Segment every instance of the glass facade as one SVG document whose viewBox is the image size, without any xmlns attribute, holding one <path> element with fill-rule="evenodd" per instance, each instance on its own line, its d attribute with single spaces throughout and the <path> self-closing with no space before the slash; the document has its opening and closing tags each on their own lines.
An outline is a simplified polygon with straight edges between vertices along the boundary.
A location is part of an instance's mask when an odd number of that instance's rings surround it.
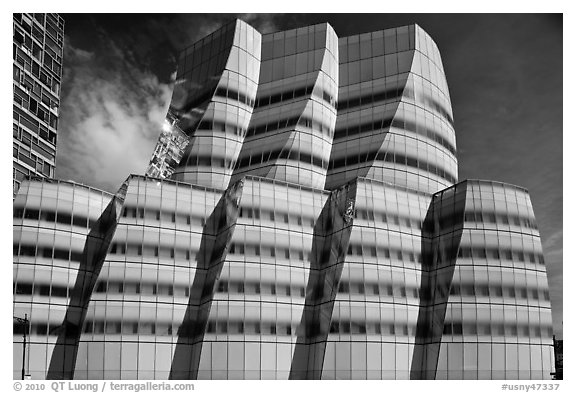
<svg viewBox="0 0 576 393">
<path fill-rule="evenodd" d="M 338 39 L 331 26 L 324 24 L 261 36 L 244 22 L 234 21 L 187 49 L 182 56 L 176 88 L 164 128 L 146 176 L 131 175 L 114 195 L 69 182 L 38 179 L 24 182 L 14 202 L 14 315 L 30 315 L 28 369 L 33 378 L 82 379 L 549 379 L 552 366 L 552 321 L 542 248 L 528 192 L 520 187 L 490 181 L 468 180 L 458 183 L 455 138 L 447 86 L 437 46 L 418 25 Z M 14 376 L 20 375 L 23 325 L 14 324 Z"/>
<path fill-rule="evenodd" d="M 326 23 L 262 36 L 262 55 L 258 88 L 254 113 L 234 173 L 233 180 L 248 175 L 267 177 L 317 188 L 324 188 L 336 117 L 336 104 L 338 92 L 338 84 L 337 65 L 338 53 L 337 37 L 332 27 Z"/>
<path fill-rule="evenodd" d="M 260 67 L 261 34 L 253 28 L 240 20 L 235 20 L 189 47 L 181 53 L 178 65 L 178 73 L 172 99 L 160 139 L 147 171 L 147 175 L 213 187 L 223 190 L 227 188 L 248 128 L 254 107 Z"/>
<path fill-rule="evenodd" d="M 114 196 L 104 192 L 74 183 L 40 178 L 35 181 L 24 181 L 14 201 L 13 241 L 14 267 L 14 300 L 13 315 L 18 316 L 28 314 L 30 319 L 28 352 L 26 368 L 33 378 L 47 378 L 50 364 L 56 360 L 54 354 L 59 351 L 68 352 L 70 347 L 75 348 L 74 327 L 81 326 L 82 309 L 90 300 L 92 290 L 89 283 L 98 277 L 98 259 L 105 255 L 104 240 L 101 235 L 104 221 L 109 220 L 106 210 Z M 14 366 L 21 363 L 22 345 L 14 345 Z M 15 324 L 15 336 L 21 343 L 24 326 Z M 61 368 L 66 366 L 71 370 L 70 360 L 61 355 Z M 69 330 L 64 322 L 69 322 Z M 71 374 L 62 374 L 65 378 Z"/>
<path fill-rule="evenodd" d="M 526 190 L 516 186 L 488 181 L 468 180 L 434 195 L 424 222 L 423 236 L 431 239 L 424 250 L 426 267 L 423 271 L 415 350 L 411 373 L 412 378 L 458 379 L 549 379 L 553 354 L 550 345 L 552 334 L 551 309 L 542 249 L 529 196 Z"/>
<path fill-rule="evenodd" d="M 456 144 L 448 89 L 438 48 L 431 38 L 417 24 L 387 30 L 347 37 L 339 39 L 339 86 L 338 113 L 332 151 L 330 159 L 326 188 L 331 189 L 360 176 L 388 182 L 431 193 L 454 184 L 457 180 Z"/>
</svg>

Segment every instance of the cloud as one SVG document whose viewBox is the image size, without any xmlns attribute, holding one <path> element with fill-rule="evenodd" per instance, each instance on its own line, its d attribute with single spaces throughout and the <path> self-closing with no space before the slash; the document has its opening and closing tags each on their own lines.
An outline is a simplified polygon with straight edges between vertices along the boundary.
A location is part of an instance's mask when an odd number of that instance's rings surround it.
<svg viewBox="0 0 576 393">
<path fill-rule="evenodd" d="M 130 173 L 143 174 L 146 168 L 161 129 L 161 125 L 167 109 L 172 89 L 170 84 L 160 83 L 157 77 L 149 72 L 140 70 L 135 64 L 129 53 L 123 52 L 113 41 L 104 36 L 100 45 L 105 46 L 107 57 L 99 56 L 100 46 L 91 52 L 65 44 L 65 62 L 66 66 L 63 83 L 66 87 L 61 100 L 61 116 L 58 134 L 58 142 L 56 174 L 58 178 L 74 180 L 110 191 L 115 191 Z"/>
<path fill-rule="evenodd" d="M 153 17 L 142 16 L 137 23 L 126 25 L 123 17 L 118 15 L 103 19 L 89 15 L 83 22 L 91 28 L 78 30 L 73 37 L 65 37 L 64 70 L 60 111 L 61 115 L 58 134 L 56 177 L 75 181 L 114 192 L 129 174 L 144 174 L 161 129 L 161 125 L 168 107 L 175 78 L 176 59 L 179 51 L 214 31 L 225 23 L 237 17 L 251 24 L 261 32 L 266 32 L 278 30 L 274 21 L 277 16 L 264 14 L 231 14 L 191 15 L 182 14 Z"/>
<path fill-rule="evenodd" d="M 276 20 L 278 17 L 278 15 L 264 14 L 255 13 L 250 14 L 246 13 L 247 14 L 238 14 L 237 17 L 242 20 L 249 24 L 262 34 L 266 34 L 274 32 L 281 30 L 280 29 Z"/>
</svg>

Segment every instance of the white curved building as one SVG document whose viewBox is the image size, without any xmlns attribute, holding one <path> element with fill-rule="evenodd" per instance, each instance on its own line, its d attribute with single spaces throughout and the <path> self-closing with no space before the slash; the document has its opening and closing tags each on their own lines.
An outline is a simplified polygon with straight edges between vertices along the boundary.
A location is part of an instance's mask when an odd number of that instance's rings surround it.
<svg viewBox="0 0 576 393">
<path fill-rule="evenodd" d="M 330 25 L 322 24 L 262 36 L 245 22 L 233 21 L 183 52 L 173 98 L 162 135 L 145 176 L 131 175 L 114 195 L 69 182 L 37 179 L 24 182 L 14 201 L 14 314 L 31 317 L 26 368 L 33 378 L 76 379 L 549 379 L 552 366 L 552 320 L 542 248 L 528 191 L 512 185 L 480 180 L 458 181 L 455 134 L 448 88 L 437 46 L 419 26 L 414 25 L 339 39 Z M 14 374 L 20 374 L 23 325 L 14 325 Z"/>
</svg>

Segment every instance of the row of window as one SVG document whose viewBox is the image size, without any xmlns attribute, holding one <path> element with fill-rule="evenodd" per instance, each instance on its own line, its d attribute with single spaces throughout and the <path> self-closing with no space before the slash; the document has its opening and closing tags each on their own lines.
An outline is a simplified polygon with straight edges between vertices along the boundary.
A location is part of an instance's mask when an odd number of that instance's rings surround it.
<svg viewBox="0 0 576 393">
<path fill-rule="evenodd" d="M 488 285 L 478 284 L 464 284 L 452 283 L 449 293 L 454 296 L 472 296 L 496 298 L 506 298 L 525 299 L 549 301 L 550 299 L 548 290 L 527 287 L 515 286 Z M 446 294 L 441 294 L 439 295 L 443 296 Z"/>
<path fill-rule="evenodd" d="M 383 295 L 393 297 L 401 297 L 405 298 L 410 297 L 415 298 L 419 298 L 418 288 L 414 287 L 408 287 L 400 285 L 392 286 L 394 285 L 384 284 L 359 282 L 354 282 L 340 281 L 338 289 L 338 293 L 357 295 L 377 295 L 375 296 Z"/>
<path fill-rule="evenodd" d="M 393 223 L 394 225 L 417 229 L 422 229 L 422 221 L 417 219 L 413 219 L 409 217 L 396 215 L 388 213 L 376 213 L 373 211 L 359 208 L 355 210 L 354 218 L 364 220 L 377 221 L 385 223 Z"/>
<path fill-rule="evenodd" d="M 423 222 L 423 231 L 429 234 L 447 231 L 452 232 L 454 228 L 462 225 L 464 221 L 468 223 L 481 223 L 498 224 L 528 228 L 534 230 L 538 230 L 535 220 L 531 217 L 507 213 L 507 214 L 482 211 L 469 211 L 463 212 L 462 209 L 441 211 L 438 220 L 432 221 L 433 220 Z"/>
<path fill-rule="evenodd" d="M 14 86 L 14 102 L 35 116 L 42 122 L 48 125 L 55 124 L 57 115 L 51 112 L 49 108 L 58 111 L 58 105 L 57 101 L 51 101 L 47 94 L 42 94 L 42 99 L 40 99 L 40 94 L 42 90 L 46 91 L 39 83 L 35 83 L 33 91 L 34 95 L 30 94 L 30 92 L 26 92 L 17 86 Z M 53 119 L 51 123 L 51 115 Z"/>
<path fill-rule="evenodd" d="M 541 265 L 545 264 L 543 254 L 521 250 L 506 249 L 502 248 L 470 247 L 461 246 L 458 250 L 458 258 L 465 258 L 503 260 L 517 262 L 527 262 Z M 350 244 L 347 251 L 347 255 L 368 256 L 376 258 L 381 257 L 388 259 L 392 258 L 401 261 L 406 261 L 422 263 L 422 254 L 400 249 L 391 249 L 379 246 L 371 246 Z M 429 259 L 433 257 L 430 254 Z"/>
<path fill-rule="evenodd" d="M 459 247 L 458 254 L 458 258 L 477 258 L 536 263 L 540 265 L 544 265 L 544 259 L 542 254 L 519 250 L 504 249 L 477 247 L 472 248 L 466 247 Z M 422 263 L 422 257 L 420 253 L 399 249 L 394 249 L 378 246 L 367 246 L 350 244 L 347 251 L 347 255 L 368 256 L 375 258 L 382 257 L 386 259 L 392 259 L 403 261 Z M 306 261 L 309 253 L 277 247 L 267 247 L 256 244 L 251 245 L 231 243 L 229 254 L 236 254 L 254 256 L 279 257 L 283 256 L 287 259 L 294 258 Z"/>
<path fill-rule="evenodd" d="M 186 297 L 190 296 L 190 286 L 186 285 L 179 285 L 152 283 L 134 283 L 114 281 L 104 282 L 100 281 L 96 286 L 95 293 L 124 294 L 162 295 L 169 296 L 182 296 Z M 221 293 L 232 293 L 254 295 L 258 294 L 299 297 L 305 297 L 305 287 L 301 286 L 276 283 L 270 283 L 248 282 L 220 280 L 217 285 L 216 292 Z"/>
<path fill-rule="evenodd" d="M 452 283 L 449 293 L 451 296 L 500 298 L 537 300 L 550 301 L 548 290 L 527 287 L 474 284 L 464 284 Z M 123 294 L 132 294 L 156 296 L 190 297 L 190 285 L 112 281 L 99 281 L 94 289 L 94 293 Z M 216 288 L 216 293 L 229 293 L 253 295 L 273 295 L 304 298 L 307 294 L 304 286 L 291 284 L 234 281 L 220 280 Z M 385 296 L 399 298 L 413 298 L 417 299 L 421 296 L 419 288 L 400 285 L 394 285 L 382 283 L 368 283 L 361 281 L 352 282 L 340 281 L 337 293 L 354 295 Z M 13 283 L 13 294 L 30 295 L 35 295 L 67 298 L 72 289 L 62 285 L 49 284 Z M 421 294 L 431 300 L 431 294 Z M 440 297 L 445 298 L 446 293 L 438 293 Z"/>
<path fill-rule="evenodd" d="M 536 338 L 551 338 L 553 334 L 553 327 L 543 327 L 539 325 L 486 323 L 449 323 L 444 325 L 443 335 L 464 336 L 472 335 L 485 336 L 498 336 Z M 170 323 L 154 322 L 112 321 L 96 321 L 86 320 L 82 330 L 86 334 L 117 334 L 171 336 L 178 334 L 178 326 Z M 296 334 L 297 328 L 287 323 L 275 323 L 255 321 L 209 321 L 206 327 L 206 334 L 267 334 L 280 336 Z M 392 323 L 344 321 L 331 321 L 329 333 L 334 334 L 367 334 L 399 336 L 416 336 L 416 326 L 399 323 Z M 62 325 L 49 325 L 45 323 L 32 323 L 28 335 L 59 335 Z M 24 324 L 13 323 L 13 335 L 22 335 L 24 331 Z M 432 332 L 422 332 L 429 337 Z M 183 334 L 187 334 L 187 329 L 182 329 Z M 191 329 L 190 333 L 200 333 Z"/>
<path fill-rule="evenodd" d="M 413 167 L 436 175 L 443 178 L 451 183 L 456 183 L 457 179 L 442 168 L 418 158 L 410 157 L 397 152 L 381 151 L 374 151 L 370 152 L 360 152 L 355 155 L 344 157 L 330 161 L 328 170 L 360 164 L 371 161 L 381 161 Z"/>
<path fill-rule="evenodd" d="M 324 169 L 328 169 L 328 161 L 326 161 L 321 157 L 306 153 L 300 152 L 296 150 L 288 150 L 284 149 L 278 149 L 271 151 L 267 151 L 242 158 L 237 161 L 235 169 L 238 170 L 250 166 L 258 165 L 264 163 L 278 159 L 282 159 L 298 161 L 306 163 Z"/>
<path fill-rule="evenodd" d="M 22 148 L 22 146 L 18 146 L 17 144 L 13 144 L 13 157 L 18 160 L 18 162 L 26 164 L 32 168 L 32 172 L 36 168 L 40 169 L 39 173 L 43 168 L 42 166 L 43 160 L 30 152 L 28 149 Z M 48 173 L 50 165 L 47 162 L 47 167 Z"/>
<path fill-rule="evenodd" d="M 459 336 L 466 335 L 478 335 L 516 337 L 545 338 L 552 338 L 552 327 L 543 327 L 536 325 L 526 325 L 487 323 L 449 323 L 444 325 L 443 334 Z M 330 333 L 336 334 L 340 333 L 347 334 L 370 334 L 402 336 L 417 336 L 417 326 L 402 324 L 386 324 L 378 322 L 372 323 L 349 321 L 332 321 L 330 327 Z M 431 331 L 423 331 L 422 335 L 429 338 Z"/>
<path fill-rule="evenodd" d="M 407 86 L 400 87 L 396 86 L 383 91 L 376 92 L 370 91 L 369 93 L 359 97 L 350 98 L 346 100 L 340 100 L 337 105 L 337 110 L 351 109 L 372 104 L 377 105 L 388 100 L 397 100 L 403 97 L 411 99 L 415 99 L 414 91 L 411 87 Z M 453 120 L 451 116 L 441 103 L 430 97 L 424 95 L 424 104 L 432 109 L 439 114 L 453 126 Z"/>
<path fill-rule="evenodd" d="M 153 322 L 121 321 L 97 321 L 87 320 L 84 324 L 82 330 L 84 334 L 113 334 L 144 335 L 170 336 L 179 334 L 179 326 L 171 323 Z M 288 323 L 268 323 L 257 321 L 209 321 L 206 327 L 206 333 L 211 334 L 217 333 L 232 334 L 265 334 L 285 336 L 289 336 L 296 333 L 296 327 Z M 43 323 L 31 323 L 29 335 L 47 335 L 56 336 L 60 334 L 62 328 L 61 324 L 55 325 Z M 200 327 L 192 323 L 189 329 L 180 328 L 180 335 L 185 336 L 191 336 L 201 333 Z M 24 324 L 13 323 L 13 335 L 22 335 L 24 332 Z"/>
<path fill-rule="evenodd" d="M 37 106 L 41 102 L 48 108 L 55 110 L 58 114 L 59 102 L 58 97 L 55 97 L 52 92 L 43 87 L 35 81 L 34 87 L 32 90 L 37 98 Z M 14 96 L 18 95 L 23 98 L 25 98 L 27 94 L 19 86 L 15 86 Z"/>
<path fill-rule="evenodd" d="M 76 226 L 84 228 L 91 228 L 96 221 L 85 216 L 77 214 L 72 215 L 70 212 L 59 212 L 43 208 L 41 211 L 37 209 L 29 208 L 13 208 L 13 217 L 20 220 L 21 218 L 40 221 L 55 222 L 60 224 Z"/>
<path fill-rule="evenodd" d="M 422 255 L 418 252 L 414 252 L 397 248 L 391 248 L 380 246 L 370 246 L 359 244 L 349 244 L 347 252 L 347 255 L 354 256 L 364 256 L 376 258 L 395 259 L 395 260 L 422 263 Z"/>
<path fill-rule="evenodd" d="M 44 34 L 43 23 L 39 26 L 36 24 L 29 24 L 24 20 L 17 22 L 21 25 L 14 26 L 14 32 L 13 39 L 17 44 L 21 45 L 28 50 L 33 52 L 37 58 L 41 61 L 41 57 L 36 55 L 41 52 L 44 46 Z M 33 41 L 32 37 L 36 39 L 38 43 Z"/>
<path fill-rule="evenodd" d="M 180 260 L 195 260 L 195 254 L 189 249 L 179 248 L 175 248 L 168 246 L 159 246 L 130 243 L 125 243 L 113 242 L 110 248 L 110 254 L 123 255 L 135 255 L 149 257 L 159 257 Z M 266 247 L 258 245 L 248 245 L 232 243 L 230 246 L 229 254 L 245 255 L 250 256 L 266 256 L 290 259 L 297 259 L 302 261 L 306 261 L 309 254 L 299 250 L 277 247 Z"/>
<path fill-rule="evenodd" d="M 45 37 L 43 31 L 35 25 L 32 31 L 22 31 L 20 26 L 15 26 L 13 38 L 15 44 L 27 51 L 32 53 L 39 61 L 43 61 L 44 66 L 58 76 L 61 76 L 62 52 L 62 45 L 57 44 L 53 39 L 48 36 Z M 32 36 L 40 41 L 40 45 L 33 41 Z M 42 60 L 42 54 L 44 55 Z"/>
<path fill-rule="evenodd" d="M 552 338 L 553 334 L 553 330 L 552 327 L 543 327 L 538 325 L 522 324 L 478 323 L 455 323 L 449 324 L 445 324 L 443 330 L 443 335 L 453 335 L 457 336 L 462 335 L 475 335 L 517 337 L 544 338 Z"/>
<path fill-rule="evenodd" d="M 297 125 L 308 128 L 321 133 L 330 137 L 333 137 L 333 130 L 327 125 L 323 123 L 304 116 L 297 116 L 289 118 L 277 120 L 273 122 L 264 124 L 254 127 L 250 127 L 246 133 L 246 137 L 249 137 L 266 133 L 286 128 L 292 128 Z"/>
<path fill-rule="evenodd" d="M 230 247 L 229 254 L 236 254 L 240 255 L 273 257 L 289 259 L 294 259 L 304 261 L 308 261 L 308 253 L 303 251 L 280 247 L 270 247 L 262 246 L 259 244 L 251 244 L 231 243 Z"/>
<path fill-rule="evenodd" d="M 337 110 L 340 111 L 357 107 L 382 102 L 380 101 L 395 100 L 401 98 L 405 89 L 402 87 L 395 86 L 383 91 L 375 92 L 371 91 L 367 94 L 359 97 L 349 98 L 345 100 L 339 100 L 337 106 Z"/>
<path fill-rule="evenodd" d="M 30 33 L 32 28 L 35 27 L 37 22 L 41 27 L 45 27 L 46 31 L 51 34 L 54 39 L 61 43 L 63 40 L 63 36 L 62 36 L 64 24 L 64 20 L 56 14 L 33 13 L 33 18 L 31 13 L 14 13 L 13 16 L 14 21 L 25 31 Z"/>
<path fill-rule="evenodd" d="M 542 254 L 521 250 L 504 249 L 500 248 L 470 247 L 460 247 L 458 251 L 458 257 L 461 258 L 489 259 L 500 260 L 504 260 L 518 262 L 528 262 L 541 265 L 545 264 L 544 258 Z"/>
<path fill-rule="evenodd" d="M 51 157 L 55 157 L 56 132 L 50 131 L 47 127 L 40 123 L 36 124 L 36 122 L 29 124 L 30 122 L 26 120 L 26 122 L 32 127 L 29 127 L 30 132 L 26 131 L 29 136 L 26 137 L 36 144 L 34 145 L 39 145 L 42 150 L 46 152 L 44 155 Z M 18 125 L 13 123 L 13 137 L 21 141 L 24 135 L 24 128 Z M 31 143 L 26 143 L 27 146 L 31 147 Z M 48 141 L 51 145 L 47 144 Z M 23 118 L 19 120 L 24 120 Z"/>
<path fill-rule="evenodd" d="M 178 285 L 154 283 L 131 282 L 113 281 L 99 281 L 96 285 L 94 292 L 97 293 L 120 294 L 130 294 L 153 295 L 165 296 L 188 297 L 190 296 L 190 285 Z"/>
<path fill-rule="evenodd" d="M 205 218 L 184 213 L 168 212 L 154 209 L 138 207 L 125 207 L 122 212 L 122 217 L 146 219 L 191 225 L 205 226 Z M 239 218 L 253 218 L 259 220 L 261 219 L 288 224 L 303 226 L 304 221 L 308 226 L 313 227 L 315 223 L 314 218 L 307 217 L 264 209 L 245 207 L 239 208 Z"/>
<path fill-rule="evenodd" d="M 427 138 L 436 142 L 444 147 L 454 155 L 456 155 L 456 147 L 449 141 L 440 135 L 436 133 L 436 131 L 430 128 L 421 125 L 416 122 L 403 118 L 399 117 L 395 117 L 391 123 L 392 126 L 401 129 L 405 130 L 427 137 Z"/>
<path fill-rule="evenodd" d="M 443 335 L 464 336 L 474 335 L 481 336 L 496 336 L 538 338 L 551 338 L 553 334 L 553 327 L 527 324 L 477 323 L 471 323 L 453 322 L 444 324 Z M 171 323 L 155 322 L 120 321 L 96 321 L 88 320 L 84 323 L 82 331 L 86 334 L 116 334 L 169 336 L 178 334 L 179 327 Z M 278 323 L 255 321 L 209 321 L 206 327 L 206 334 L 251 334 L 290 335 L 297 334 L 297 327 L 287 323 Z M 342 320 L 338 321 L 332 320 L 328 331 L 332 334 L 348 334 L 406 336 L 417 336 L 417 326 L 401 323 L 390 323 L 355 321 Z M 60 335 L 62 324 L 31 323 L 29 335 Z M 191 324 L 191 329 L 181 329 L 181 335 L 198 334 L 201 327 Z M 20 335 L 24 333 L 24 325 L 19 323 L 13 323 L 13 335 Z M 314 330 L 310 326 L 308 334 L 320 333 Z M 423 331 L 422 335 L 428 337 L 432 333 L 428 331 Z"/>
<path fill-rule="evenodd" d="M 192 225 L 205 226 L 205 216 L 194 216 L 189 214 L 163 211 L 151 208 L 137 207 L 124 207 L 122 213 L 122 217 L 132 218 L 149 219 L 160 221 Z"/>
<path fill-rule="evenodd" d="M 50 162 L 46 161 L 46 157 L 42 155 L 44 153 L 36 144 L 30 144 L 31 141 L 23 138 L 22 142 L 29 145 L 35 153 L 39 153 L 41 155 L 38 156 L 30 151 L 27 147 L 14 143 L 13 146 L 13 157 L 18 161 L 13 161 L 13 167 L 21 172 L 25 175 L 29 174 L 28 169 L 21 164 L 26 164 L 32 168 L 31 173 L 42 174 L 50 177 L 54 170 L 54 166 Z M 48 159 L 53 160 L 53 156 Z M 23 178 L 19 179 L 23 181 Z"/>
<path fill-rule="evenodd" d="M 267 96 L 257 98 L 255 108 L 259 108 L 278 103 L 295 99 L 307 96 L 313 93 L 314 85 L 310 85 L 305 87 L 304 87 Z M 330 105 L 334 107 L 336 106 L 335 98 L 325 91 L 322 91 L 322 99 Z"/>
<path fill-rule="evenodd" d="M 473 296 L 497 298 L 510 298 L 523 299 L 542 300 L 549 301 L 549 291 L 542 289 L 515 286 L 488 285 L 478 284 L 464 284 L 452 283 L 449 293 L 454 296 Z M 338 290 L 339 293 L 347 293 L 355 295 L 382 295 L 405 298 L 410 297 L 417 298 L 424 297 L 430 300 L 432 296 L 430 293 L 420 293 L 419 288 L 400 285 L 395 285 L 376 283 L 368 283 L 360 281 L 354 282 L 341 281 Z M 447 294 L 438 293 L 443 297 Z"/>
<path fill-rule="evenodd" d="M 28 89 L 28 93 L 15 84 L 14 86 L 14 102 L 38 118 L 38 119 L 46 124 L 53 124 L 55 121 L 50 122 L 50 116 L 57 117 L 49 110 L 51 109 L 58 112 L 58 102 L 55 98 L 50 99 L 50 96 L 45 88 L 43 88 L 39 82 L 35 81 L 33 87 L 24 83 L 24 86 Z"/>
<path fill-rule="evenodd" d="M 275 283 L 247 282 L 219 280 L 216 291 L 220 293 L 231 293 L 250 294 L 248 295 L 256 294 L 273 295 L 297 297 L 306 297 L 306 290 L 304 286 Z"/>
<path fill-rule="evenodd" d="M 31 131 L 34 135 L 45 134 L 45 126 L 49 126 L 53 128 L 53 129 L 57 129 L 58 123 L 58 119 L 55 115 L 51 114 L 49 116 L 49 120 L 40 122 L 32 116 L 25 110 L 14 104 L 13 107 L 13 119 L 19 124 L 24 126 Z M 48 133 L 48 141 L 56 145 L 56 133 L 54 132 L 52 133 Z"/>
<path fill-rule="evenodd" d="M 13 81 L 21 87 L 27 94 L 36 93 L 37 97 L 41 98 L 41 91 L 49 92 L 58 96 L 60 87 L 58 76 L 48 73 L 46 67 L 41 66 L 35 59 L 31 58 L 23 52 L 15 49 L 15 63 L 13 66 Z M 56 128 L 57 116 L 49 113 L 45 116 L 45 122 Z M 45 62 L 51 57 L 45 54 Z M 41 86 L 42 83 L 45 87 Z"/>
<path fill-rule="evenodd" d="M 389 128 L 391 126 L 416 133 L 436 142 L 444 147 L 454 155 L 456 155 L 456 148 L 447 140 L 432 129 L 406 119 L 396 118 L 393 116 L 376 121 L 354 125 L 349 125 L 345 127 L 336 129 L 334 135 L 334 140 L 351 136 L 367 132 Z"/>
<path fill-rule="evenodd" d="M 39 139 L 37 134 L 29 132 L 17 124 L 13 124 L 13 137 L 22 143 L 23 145 L 13 144 L 13 156 L 17 158 L 17 149 L 19 147 L 20 153 L 24 152 L 24 155 L 30 157 L 34 157 L 31 151 L 41 156 L 45 160 L 54 162 L 55 158 L 55 148 L 44 141 L 49 138 L 47 129 L 41 126 L 40 131 L 41 136 Z M 22 145 L 26 147 L 24 149 Z"/>
<path fill-rule="evenodd" d="M 189 155 L 186 159 L 186 165 L 193 167 L 202 166 L 206 166 L 214 168 L 223 168 L 233 170 L 235 162 L 233 160 L 226 158 L 222 158 L 216 157 L 212 155 L 201 156 L 197 155 Z"/>
<path fill-rule="evenodd" d="M 426 105 L 434 109 L 438 113 L 446 120 L 447 120 L 450 125 L 454 126 L 454 121 L 451 115 L 440 102 L 439 102 L 432 97 L 424 96 L 425 105 Z M 414 98 L 413 94 L 409 88 L 406 89 L 409 90 L 405 95 L 411 98 Z"/>
<path fill-rule="evenodd" d="M 437 101 L 434 97 L 429 96 L 429 95 L 424 93 L 420 93 L 418 98 L 422 98 L 424 106 L 431 109 L 438 114 L 448 122 L 453 128 L 454 126 L 453 118 L 448 111 L 441 102 Z M 414 91 L 408 84 L 404 91 L 404 97 L 413 100 L 417 103 L 415 96 Z"/>
<path fill-rule="evenodd" d="M 541 265 L 545 264 L 543 254 L 519 250 L 476 247 L 459 247 L 458 252 L 458 258 L 491 259 L 518 262 L 527 262 Z M 113 242 L 110 248 L 110 254 L 123 255 L 135 255 L 149 257 L 158 257 L 182 260 L 193 260 L 196 256 L 188 249 L 149 245 Z M 308 253 L 300 250 L 278 247 L 267 247 L 256 244 L 249 244 L 231 243 L 229 253 L 232 254 L 252 256 L 262 256 L 276 258 L 295 259 L 303 261 L 308 261 Z M 347 255 L 368 256 L 375 258 L 381 257 L 389 259 L 422 263 L 422 254 L 399 249 L 391 249 L 383 247 L 355 245 L 350 244 L 347 251 Z M 38 247 L 34 245 L 13 244 L 13 256 L 52 258 L 62 260 L 81 261 L 84 253 L 56 247 Z"/>
<path fill-rule="evenodd" d="M 16 54 L 15 55 L 16 64 L 13 64 L 13 81 L 21 87 L 25 92 L 29 93 L 34 92 L 39 98 L 41 92 L 45 92 L 56 95 L 59 94 L 60 85 L 58 77 L 51 74 L 33 58 L 31 58 L 23 53 L 15 50 Z M 58 100 L 55 97 L 55 102 Z"/>
<path fill-rule="evenodd" d="M 123 243 L 115 242 L 111 244 L 109 254 L 122 255 L 134 255 L 148 257 L 159 257 L 167 259 L 184 260 L 190 261 L 195 259 L 195 253 L 191 252 L 191 250 L 187 248 L 178 248 L 163 246 L 146 245 L 133 243 Z"/>
<path fill-rule="evenodd" d="M 63 285 L 49 284 L 41 284 L 23 283 L 19 282 L 19 284 L 13 283 L 13 293 L 21 295 L 30 295 L 34 294 L 36 295 L 50 297 L 67 298 L 69 289 L 68 287 Z"/>
<path fill-rule="evenodd" d="M 231 99 L 242 103 L 248 106 L 253 108 L 255 104 L 256 100 L 244 94 L 229 87 L 218 87 L 215 92 L 213 96 L 217 96 Z"/>
<path fill-rule="evenodd" d="M 290 214 L 282 212 L 260 208 L 241 207 L 239 210 L 239 218 L 253 218 L 257 220 L 261 219 L 276 222 L 301 226 L 303 226 L 304 221 L 309 227 L 314 227 L 315 223 L 314 218 L 310 217 L 303 217 L 299 215 Z"/>
<path fill-rule="evenodd" d="M 203 120 L 198 124 L 197 130 L 206 130 L 218 132 L 222 132 L 233 135 L 244 137 L 246 133 L 247 129 L 232 123 L 214 120 Z"/>
<path fill-rule="evenodd" d="M 536 220 L 531 217 L 524 217 L 519 215 L 507 214 L 497 214 L 490 212 L 464 212 L 464 221 L 466 222 L 485 223 L 511 225 L 537 230 Z"/>
<path fill-rule="evenodd" d="M 161 296 L 190 297 L 190 286 L 180 285 L 132 282 L 110 281 L 109 282 L 99 281 L 94 289 L 94 293 L 125 294 L 160 295 Z M 67 298 L 73 289 L 64 285 L 48 284 L 44 284 L 18 283 L 17 286 L 14 282 L 13 288 L 14 294 L 27 295 L 35 295 L 53 297 Z"/>
<path fill-rule="evenodd" d="M 491 212 L 464 212 L 464 222 L 501 224 L 522 227 L 538 230 L 534 218 L 511 214 L 498 214 Z M 355 218 L 359 218 L 363 220 L 375 221 L 386 223 L 393 223 L 396 225 L 400 225 L 411 228 L 422 229 L 422 221 L 414 219 L 383 213 L 378 213 L 371 210 L 361 209 L 355 210 Z M 462 211 L 457 211 L 452 214 L 439 217 L 438 222 L 440 230 L 445 229 L 450 229 L 459 224 L 462 224 Z M 430 228 L 431 232 L 434 229 Z"/>
<path fill-rule="evenodd" d="M 38 257 L 51 259 L 66 260 L 81 262 L 83 253 L 55 247 L 45 246 L 27 245 L 21 244 L 19 247 L 18 244 L 13 244 L 13 255 L 23 257 Z"/>
<path fill-rule="evenodd" d="M 206 328 L 206 333 L 211 334 L 217 333 L 232 334 L 265 334 L 285 336 L 289 336 L 296 333 L 296 327 L 288 323 L 278 323 L 254 321 L 209 321 Z"/>
<path fill-rule="evenodd" d="M 398 336 L 409 336 L 407 335 L 415 336 L 416 327 L 400 323 L 360 322 L 361 321 L 333 321 L 331 323 L 329 332 L 333 334 L 380 334 Z"/>
</svg>

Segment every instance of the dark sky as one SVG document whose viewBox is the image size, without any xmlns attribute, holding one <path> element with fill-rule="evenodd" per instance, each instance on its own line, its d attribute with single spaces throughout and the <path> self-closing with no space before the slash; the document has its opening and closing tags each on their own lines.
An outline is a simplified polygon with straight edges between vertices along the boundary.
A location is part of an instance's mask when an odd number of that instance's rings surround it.
<svg viewBox="0 0 576 393">
<path fill-rule="evenodd" d="M 228 15 L 224 14 L 61 14 L 65 20 L 64 72 L 56 176 L 114 191 L 130 173 L 143 173 L 155 145 L 170 98 L 178 52 L 234 17 L 239 17 L 263 33 L 289 29 L 328 21 L 340 37 L 416 23 L 430 34 L 440 49 L 451 95 L 457 139 L 460 179 L 475 178 L 501 181 L 519 185 L 529 189 L 542 238 L 551 289 L 556 334 L 561 334 L 563 233 L 562 220 L 562 56 L 562 16 L 536 14 L 271 14 Z"/>
</svg>

